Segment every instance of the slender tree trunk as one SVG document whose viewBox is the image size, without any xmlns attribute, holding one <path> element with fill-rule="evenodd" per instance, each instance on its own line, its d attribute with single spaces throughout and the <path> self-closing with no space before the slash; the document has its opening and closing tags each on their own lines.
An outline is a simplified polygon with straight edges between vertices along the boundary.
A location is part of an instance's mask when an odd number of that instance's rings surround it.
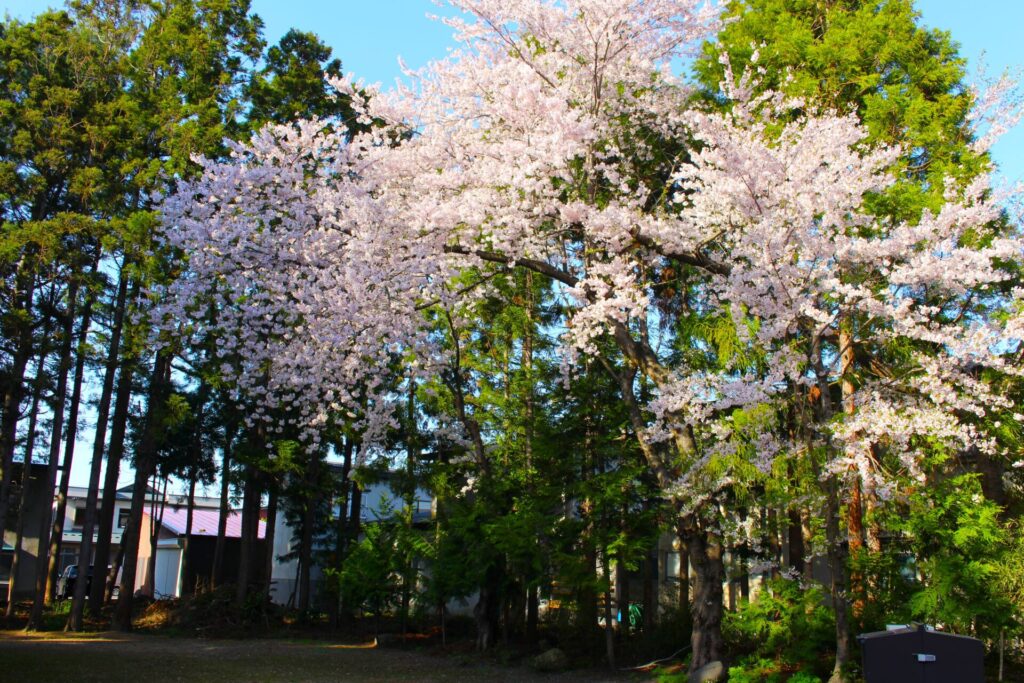
<svg viewBox="0 0 1024 683">
<path fill-rule="evenodd" d="M 192 571 L 191 562 L 191 546 L 197 478 L 194 467 L 190 472 L 189 487 L 187 497 L 186 526 L 182 549 L 180 575 L 182 580 L 179 592 L 180 597 L 194 594 L 195 580 L 191 575 Z"/>
<path fill-rule="evenodd" d="M 114 598 L 114 589 L 118 587 L 118 582 L 119 574 L 124 563 L 125 553 L 124 538 L 129 533 L 129 529 L 131 522 L 130 517 L 126 522 L 122 534 L 122 542 L 119 547 L 111 568 L 106 577 L 106 583 L 103 595 L 103 600 L 105 604 L 111 604 Z"/>
<path fill-rule="evenodd" d="M 244 605 L 247 597 L 249 584 L 252 579 L 251 572 L 254 552 L 253 543 L 254 534 L 251 527 L 258 525 L 258 517 L 259 503 L 255 500 L 257 488 L 255 480 L 255 467 L 248 463 L 245 468 L 245 481 L 244 486 L 239 561 L 235 599 L 236 606 L 240 607 Z M 256 511 L 254 515 L 254 503 Z"/>
<path fill-rule="evenodd" d="M 75 313 L 79 286 L 77 277 L 73 277 L 70 282 L 68 292 L 68 302 L 63 322 L 60 352 L 58 364 L 58 379 L 54 397 L 46 483 L 46 493 L 51 497 L 50 504 L 40 506 L 40 514 L 37 524 L 39 554 L 36 563 L 35 592 L 33 605 L 26 630 L 36 630 L 41 627 L 44 607 L 47 602 L 47 580 L 49 565 L 54 564 L 60 559 L 51 554 L 48 562 L 44 561 L 43 549 L 49 548 L 52 554 L 54 547 L 52 540 L 48 535 L 51 514 L 53 510 L 53 498 L 59 462 L 71 354 L 73 342 Z"/>
<path fill-rule="evenodd" d="M 20 589 L 17 580 L 24 537 L 25 521 L 25 512 L 28 502 L 28 490 L 31 478 L 31 464 L 34 454 L 39 408 L 43 387 L 46 352 L 41 347 L 36 369 L 26 442 L 24 452 L 21 484 L 18 496 L 19 502 L 16 523 L 16 537 L 8 585 L 8 592 L 5 616 L 8 620 L 13 616 L 15 591 Z M 50 330 L 47 324 L 43 337 L 48 339 Z M 0 540 L 2 540 L 2 529 L 0 529 Z"/>
<path fill-rule="evenodd" d="M 46 605 L 51 602 L 55 592 L 63 542 L 63 530 L 65 522 L 68 492 L 76 442 L 78 422 L 85 368 L 85 362 L 88 354 L 87 343 L 95 297 L 87 293 L 79 329 L 76 354 L 74 382 L 70 401 L 67 428 L 67 432 L 64 439 L 64 458 L 60 466 L 61 472 L 60 483 L 56 498 L 56 513 L 52 521 L 45 593 Z M 51 443 L 51 450 L 59 448 L 59 437 Z M 98 267 L 98 256 L 93 265 L 93 273 Z"/>
<path fill-rule="evenodd" d="M 830 590 L 835 618 L 836 640 L 836 654 L 834 668 L 828 683 L 844 683 L 847 679 L 845 671 L 850 661 L 851 635 L 848 610 L 846 576 L 846 556 L 840 536 L 839 519 L 839 485 L 835 477 L 831 477 L 828 486 L 825 516 L 826 539 L 830 578 Z"/>
<path fill-rule="evenodd" d="M 159 490 L 159 508 L 155 500 L 150 508 L 156 513 L 151 515 L 150 538 L 150 552 L 147 570 L 149 593 L 152 598 L 157 599 L 155 575 L 157 563 L 158 544 L 167 497 L 168 478 L 165 474 L 163 478 L 163 486 L 158 488 L 159 480 L 159 475 L 155 474 L 154 490 Z"/>
<path fill-rule="evenodd" d="M 539 613 L 539 591 L 537 585 L 531 583 L 527 589 L 526 620 L 526 641 L 528 645 L 533 646 L 537 643 L 538 637 Z"/>
<path fill-rule="evenodd" d="M 648 550 L 646 555 L 642 562 L 643 579 L 643 628 L 646 636 L 653 633 L 657 610 L 656 595 L 657 560 L 657 547 Z"/>
<path fill-rule="evenodd" d="M 122 268 L 115 302 L 114 317 L 106 362 L 105 372 L 98 409 L 82 537 L 79 565 L 80 580 L 76 581 L 71 613 L 65 630 L 78 631 L 82 630 L 87 583 L 86 577 L 92 557 L 99 483 L 111 398 L 113 392 L 115 373 L 117 369 L 124 312 L 126 303 L 128 283 Z M 95 569 L 94 573 L 99 577 L 105 575 L 105 567 Z"/>
<path fill-rule="evenodd" d="M 349 479 L 354 451 L 354 443 L 352 437 L 345 437 L 343 447 L 343 458 L 341 478 L 338 484 L 337 504 L 338 511 L 336 520 L 335 535 L 334 569 L 341 571 L 347 552 L 348 522 L 348 504 L 350 483 Z M 329 607 L 329 618 L 331 626 L 335 628 L 339 625 L 341 604 L 340 586 L 336 586 Z"/>
<path fill-rule="evenodd" d="M 125 551 L 121 588 L 114 618 L 113 626 L 116 630 L 125 631 L 131 630 L 142 521 L 149 477 L 155 472 L 157 463 L 156 454 L 157 435 L 162 428 L 163 416 L 163 406 L 170 377 L 171 356 L 161 349 L 157 355 L 150 382 L 146 420 L 142 438 L 136 453 L 134 484 L 129 519 L 121 541 Z"/>
<path fill-rule="evenodd" d="M 806 552 L 803 538 L 801 517 L 799 509 L 791 508 L 787 512 L 787 532 L 789 551 L 789 566 L 797 572 L 802 575 L 805 569 L 805 556 Z"/>
<path fill-rule="evenodd" d="M 689 568 L 690 564 L 688 546 L 688 540 L 686 534 L 681 530 L 677 529 L 677 537 L 679 544 L 679 556 L 678 579 L 679 589 L 678 598 L 681 617 L 684 621 L 692 621 L 692 616 L 690 594 L 690 587 Z"/>
<path fill-rule="evenodd" d="M 849 557 L 858 563 L 862 558 L 864 532 L 861 475 L 854 466 L 846 478 L 847 488 L 849 492 L 846 520 L 848 549 Z M 843 411 L 847 417 L 852 417 L 856 411 L 854 394 L 855 388 L 852 380 L 855 360 L 854 343 L 851 327 L 852 323 L 847 314 L 840 322 L 839 331 L 839 347 L 841 362 L 841 386 Z M 862 571 L 854 567 L 850 572 L 849 589 L 852 600 L 852 613 L 858 617 L 863 611 L 865 594 Z"/>
<path fill-rule="evenodd" d="M 32 342 L 31 325 L 29 320 L 35 288 L 35 275 L 30 272 L 32 257 L 27 254 L 22 256 L 17 268 L 15 305 L 19 310 L 10 312 L 23 315 L 26 319 L 19 319 L 11 335 L 16 341 L 4 389 L 0 427 L 0 531 L 7 528 L 7 518 L 13 461 L 17 440 L 17 425 L 20 419 L 21 402 L 24 396 L 24 374 L 32 353 Z"/>
<path fill-rule="evenodd" d="M 299 565 L 300 569 L 298 599 L 297 607 L 303 621 L 307 618 L 311 600 L 311 577 L 312 549 L 318 497 L 316 493 L 319 458 L 316 454 L 310 454 L 306 469 L 305 484 L 305 495 L 299 553 Z"/>
<path fill-rule="evenodd" d="M 620 557 L 615 569 L 616 579 L 616 595 L 618 612 L 618 616 L 621 620 L 621 627 L 624 632 L 628 633 L 630 629 L 629 615 L 630 591 L 630 585 L 629 572 L 626 566 L 624 557 Z M 626 517 L 624 513 L 622 517 L 622 527 L 620 532 L 626 534 Z"/>
<path fill-rule="evenodd" d="M 268 487 L 268 499 L 267 518 L 265 528 L 264 546 L 266 550 L 264 557 L 264 573 L 265 591 L 268 603 L 270 599 L 273 581 L 273 574 L 274 556 L 273 549 L 276 533 L 276 519 L 278 511 L 278 487 L 272 483 Z M 258 532 L 258 521 L 257 523 L 257 534 Z"/>
<path fill-rule="evenodd" d="M 107 455 L 96 540 L 94 579 L 89 595 L 91 615 L 97 616 L 101 613 L 106 586 L 114 526 L 115 503 L 127 428 L 128 416 L 133 387 L 134 367 L 122 358 L 117 385 L 115 403 L 111 423 L 111 434 Z M 110 571 L 116 576 L 117 568 L 115 564 Z"/>
<path fill-rule="evenodd" d="M 604 596 L 604 620 L 605 654 L 609 667 L 614 669 L 616 665 L 615 642 L 615 617 L 612 596 L 611 557 L 606 547 L 603 554 L 603 565 L 602 570 L 605 587 Z"/>
<path fill-rule="evenodd" d="M 231 463 L 231 452 L 234 435 L 234 429 L 226 429 L 222 452 L 221 483 L 218 526 L 211 577 L 211 587 L 216 588 L 222 584 L 224 572 L 224 553 L 227 521 L 229 513 L 229 502 Z"/>
</svg>

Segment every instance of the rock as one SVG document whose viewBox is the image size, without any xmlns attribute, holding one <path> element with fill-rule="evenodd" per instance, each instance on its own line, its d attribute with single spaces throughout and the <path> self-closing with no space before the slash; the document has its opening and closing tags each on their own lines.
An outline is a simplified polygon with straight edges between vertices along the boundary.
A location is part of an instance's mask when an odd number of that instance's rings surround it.
<svg viewBox="0 0 1024 683">
<path fill-rule="evenodd" d="M 544 672 L 556 672 L 563 671 L 569 667 L 569 661 L 567 655 L 561 650 L 557 648 L 552 648 L 536 656 L 532 661 L 532 665 L 536 670 Z"/>
<path fill-rule="evenodd" d="M 720 661 L 714 661 L 707 664 L 690 674 L 688 678 L 688 683 L 714 683 L 724 680 L 725 670 L 723 663 Z"/>
</svg>

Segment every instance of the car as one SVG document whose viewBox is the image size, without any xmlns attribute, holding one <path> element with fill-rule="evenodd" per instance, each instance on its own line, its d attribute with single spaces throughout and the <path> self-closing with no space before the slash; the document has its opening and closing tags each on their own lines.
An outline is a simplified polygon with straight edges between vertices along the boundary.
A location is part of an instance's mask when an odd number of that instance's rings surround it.
<svg viewBox="0 0 1024 683">
<path fill-rule="evenodd" d="M 58 600 L 65 600 L 73 597 L 76 583 L 79 575 L 78 565 L 74 564 L 66 567 L 59 577 L 56 590 L 56 596 Z M 87 578 L 91 580 L 92 568 L 90 565 Z M 87 594 L 89 585 L 87 585 Z"/>
<path fill-rule="evenodd" d="M 65 600 L 73 598 L 76 584 L 79 574 L 79 569 L 77 563 L 66 567 L 59 578 L 57 583 L 56 596 L 58 600 Z M 93 572 L 93 566 L 90 565 L 87 571 L 86 582 L 86 596 L 88 596 L 91 589 L 91 584 Z M 117 599 L 119 594 L 119 585 L 115 585 L 112 596 L 113 599 Z M 120 581 L 120 570 L 118 576 L 118 584 Z M 110 566 L 107 567 L 109 572 Z"/>
</svg>

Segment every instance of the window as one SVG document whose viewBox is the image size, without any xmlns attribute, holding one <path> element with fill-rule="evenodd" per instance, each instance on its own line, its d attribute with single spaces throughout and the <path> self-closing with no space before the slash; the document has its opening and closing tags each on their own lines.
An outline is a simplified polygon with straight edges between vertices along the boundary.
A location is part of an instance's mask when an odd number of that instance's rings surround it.
<svg viewBox="0 0 1024 683">
<path fill-rule="evenodd" d="M 84 525 L 86 509 L 84 508 L 79 508 L 75 507 L 74 510 L 72 527 L 75 529 L 82 529 Z"/>
<path fill-rule="evenodd" d="M 680 554 L 677 552 L 670 552 L 665 552 L 665 572 L 667 580 L 679 580 L 680 560 Z"/>
<path fill-rule="evenodd" d="M 119 529 L 123 529 L 126 527 L 130 512 L 130 509 L 126 508 L 118 509 L 117 528 Z"/>
</svg>

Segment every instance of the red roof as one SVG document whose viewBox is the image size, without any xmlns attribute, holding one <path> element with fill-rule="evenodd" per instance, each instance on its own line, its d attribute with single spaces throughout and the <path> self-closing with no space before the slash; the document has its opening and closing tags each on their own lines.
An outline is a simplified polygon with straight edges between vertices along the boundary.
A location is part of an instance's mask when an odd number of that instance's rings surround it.
<svg viewBox="0 0 1024 683">
<path fill-rule="evenodd" d="M 192 534 L 198 536 L 216 536 L 220 515 L 218 509 L 194 508 L 193 513 Z M 176 534 L 184 535 L 186 531 L 187 509 L 166 507 L 164 511 L 162 521 L 164 527 Z M 242 516 L 241 511 L 233 510 L 228 512 L 226 527 L 226 537 L 238 539 L 241 535 L 241 524 Z M 265 538 L 266 530 L 266 521 L 261 519 L 258 524 L 258 538 Z"/>
</svg>

